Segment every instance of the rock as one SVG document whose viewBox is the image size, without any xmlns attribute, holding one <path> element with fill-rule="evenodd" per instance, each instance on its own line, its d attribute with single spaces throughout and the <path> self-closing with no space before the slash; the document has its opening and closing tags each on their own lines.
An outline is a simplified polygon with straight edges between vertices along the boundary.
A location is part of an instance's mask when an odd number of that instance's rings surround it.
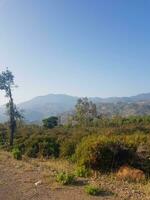
<svg viewBox="0 0 150 200">
<path fill-rule="evenodd" d="M 41 185 L 40 184 L 43 182 L 41 180 L 37 182 L 36 181 L 35 186 Z"/>
<path fill-rule="evenodd" d="M 150 151 L 149 146 L 145 145 L 139 145 L 139 147 L 138 147 L 136 152 L 139 158 L 142 159 L 149 159 L 150 157 Z"/>
<path fill-rule="evenodd" d="M 145 179 L 145 175 L 143 171 L 129 166 L 125 165 L 121 167 L 120 168 L 117 173 L 117 177 L 120 179 L 135 181 L 145 180 L 143 179 Z"/>
</svg>

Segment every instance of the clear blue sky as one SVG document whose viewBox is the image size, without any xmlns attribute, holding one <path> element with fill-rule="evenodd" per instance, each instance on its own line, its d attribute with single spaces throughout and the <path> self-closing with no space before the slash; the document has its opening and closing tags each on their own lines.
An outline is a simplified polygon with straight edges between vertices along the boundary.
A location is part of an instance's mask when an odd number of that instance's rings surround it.
<svg viewBox="0 0 150 200">
<path fill-rule="evenodd" d="M 103 97 L 112 96 L 128 96 L 140 93 L 150 92 L 150 0 L 0 0 L 0 70 L 9 67 L 16 77 L 16 83 L 20 86 L 14 93 L 15 99 L 17 103 L 29 99 L 38 95 L 42 95 L 50 93 L 62 93 L 81 96 L 99 96 Z M 0 94 L 0 104 L 4 103 L 3 94 Z"/>
</svg>

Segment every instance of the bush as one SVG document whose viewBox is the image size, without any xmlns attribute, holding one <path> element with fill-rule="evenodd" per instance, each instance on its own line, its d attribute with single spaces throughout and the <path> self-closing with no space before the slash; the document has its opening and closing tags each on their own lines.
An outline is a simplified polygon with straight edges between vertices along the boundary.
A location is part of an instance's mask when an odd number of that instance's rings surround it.
<svg viewBox="0 0 150 200">
<path fill-rule="evenodd" d="M 145 172 L 149 174 L 150 174 L 150 145 L 146 144 L 143 144 L 139 145 L 136 151 L 137 157 L 136 164 L 135 162 L 135 167 L 137 167 L 141 169 Z"/>
<path fill-rule="evenodd" d="M 138 168 L 144 171 L 145 173 L 150 174 L 150 143 L 150 139 L 149 135 L 146 134 L 136 133 L 129 136 L 124 136 L 123 141 L 126 146 L 134 152 L 135 152 L 135 156 L 133 161 L 132 162 L 131 166 Z"/>
<path fill-rule="evenodd" d="M 33 144 L 28 146 L 26 149 L 26 155 L 29 157 L 34 158 L 38 157 L 39 149 L 39 145 L 37 143 L 33 143 Z"/>
<path fill-rule="evenodd" d="M 35 158 L 39 156 L 42 156 L 47 158 L 50 157 L 58 157 L 59 155 L 59 145 L 55 138 L 53 138 L 49 136 L 45 136 L 41 135 L 37 136 L 36 135 L 34 136 L 29 138 L 25 143 L 25 149 L 26 149 L 25 151 L 26 155 L 30 157 Z"/>
<path fill-rule="evenodd" d="M 74 153 L 75 153 L 76 143 L 74 141 L 70 140 L 69 141 L 67 140 L 63 143 L 62 144 L 60 150 L 61 156 L 67 158 L 71 158 Z"/>
<path fill-rule="evenodd" d="M 75 175 L 78 177 L 86 177 L 90 176 L 91 172 L 90 169 L 85 168 L 85 166 L 81 166 L 77 167 L 77 169 L 75 171 Z"/>
<path fill-rule="evenodd" d="M 14 148 L 12 151 L 13 157 L 18 160 L 21 160 L 22 158 L 22 154 L 20 150 L 18 149 L 20 148 Z"/>
<path fill-rule="evenodd" d="M 85 192 L 90 195 L 94 196 L 99 195 L 102 191 L 103 193 L 103 191 L 96 187 L 91 185 L 87 185 L 89 186 L 85 186 Z"/>
<path fill-rule="evenodd" d="M 59 155 L 59 145 L 56 141 L 52 139 L 48 139 L 48 140 L 45 141 L 45 140 L 39 144 L 39 146 L 40 152 L 43 157 L 47 157 L 51 156 L 58 157 Z"/>
<path fill-rule="evenodd" d="M 128 164 L 134 167 L 138 167 L 143 170 L 146 169 L 145 164 L 148 167 L 150 163 L 148 157 L 149 156 L 142 158 L 144 159 L 140 159 L 138 153 L 137 155 L 137 150 L 140 144 L 142 144 L 148 142 L 147 136 L 141 135 L 124 135 L 126 136 L 110 135 L 109 137 L 105 135 L 101 135 L 97 136 L 98 135 L 89 136 L 83 139 L 76 149 L 76 155 L 75 153 L 76 160 L 79 166 L 83 165 L 87 168 L 91 168 L 95 170 L 100 170 L 103 172 L 114 170 L 118 169 L 121 165 Z"/>
<path fill-rule="evenodd" d="M 56 178 L 57 182 L 62 183 L 60 184 L 67 185 L 72 184 L 75 180 L 75 176 L 73 174 L 65 173 L 67 172 L 62 172 L 58 174 L 57 174 Z"/>
<path fill-rule="evenodd" d="M 120 146 L 118 142 L 113 138 L 105 136 L 98 137 L 96 136 L 88 136 L 87 138 L 83 139 L 83 141 L 79 145 L 76 151 L 76 157 L 78 165 L 83 165 L 87 168 L 91 168 L 95 170 L 108 171 L 113 169 L 116 164 L 114 159 L 117 153 L 118 153 L 118 148 L 120 151 Z"/>
</svg>

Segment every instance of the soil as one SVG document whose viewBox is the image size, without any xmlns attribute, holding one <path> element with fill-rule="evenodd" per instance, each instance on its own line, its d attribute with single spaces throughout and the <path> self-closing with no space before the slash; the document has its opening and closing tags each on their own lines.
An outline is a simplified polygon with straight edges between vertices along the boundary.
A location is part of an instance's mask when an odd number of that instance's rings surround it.
<svg viewBox="0 0 150 200">
<path fill-rule="evenodd" d="M 99 185 L 103 185 L 107 192 L 104 192 L 100 195 L 96 197 L 90 196 L 84 192 L 84 183 L 88 180 L 79 180 L 75 185 L 69 186 L 65 186 L 57 185 L 52 181 L 50 181 L 50 178 L 45 179 L 47 172 L 44 168 L 37 165 L 33 165 L 25 161 L 18 161 L 13 159 L 10 153 L 0 151 L 0 200 L 97 200 L 95 199 L 104 200 L 127 200 L 132 199 L 137 200 L 144 200 L 149 199 L 144 192 L 131 187 L 132 185 L 129 186 L 127 183 L 120 185 L 120 182 L 113 183 L 109 178 L 108 182 L 104 176 L 101 180 L 97 180 Z M 35 185 L 40 180 L 39 184 Z"/>
</svg>

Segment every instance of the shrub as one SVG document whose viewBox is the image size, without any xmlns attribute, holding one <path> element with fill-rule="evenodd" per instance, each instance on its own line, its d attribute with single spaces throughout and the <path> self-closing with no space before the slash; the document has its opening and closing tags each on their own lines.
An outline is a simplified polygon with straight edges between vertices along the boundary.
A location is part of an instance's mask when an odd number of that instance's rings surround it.
<svg viewBox="0 0 150 200">
<path fill-rule="evenodd" d="M 77 169 L 75 171 L 75 175 L 79 177 L 86 177 L 90 176 L 91 172 L 89 168 L 88 170 L 85 166 L 81 166 L 77 167 Z"/>
<path fill-rule="evenodd" d="M 52 139 L 48 139 L 48 140 L 41 142 L 39 145 L 40 152 L 43 157 L 47 157 L 51 156 L 58 157 L 59 153 L 59 145 L 56 141 Z"/>
<path fill-rule="evenodd" d="M 57 182 L 62 183 L 60 184 L 67 185 L 72 184 L 75 180 L 75 176 L 73 174 L 65 173 L 67 172 L 62 172 L 58 174 L 57 174 L 56 178 Z"/>
<path fill-rule="evenodd" d="M 55 138 L 53 138 L 49 136 L 45 136 L 41 135 L 37 136 L 36 135 L 32 137 L 31 137 L 26 141 L 25 146 L 26 149 L 25 152 L 27 155 L 28 156 L 34 158 L 39 157 L 37 156 L 42 156 L 47 158 L 51 156 L 52 157 L 58 157 L 59 155 L 59 145 Z"/>
<path fill-rule="evenodd" d="M 21 160 L 22 158 L 22 154 L 20 150 L 18 149 L 20 148 L 14 148 L 12 151 L 13 157 L 18 160 Z"/>
<path fill-rule="evenodd" d="M 117 173 L 118 174 L 116 174 L 119 179 L 123 180 L 134 181 L 132 182 L 136 181 L 134 182 L 139 181 L 137 182 L 145 180 L 145 175 L 143 171 L 126 165 L 121 167 L 120 168 Z"/>
<path fill-rule="evenodd" d="M 4 125 L 0 124 L 0 146 L 5 146 L 7 144 L 9 136 L 9 132 L 7 127 Z"/>
<path fill-rule="evenodd" d="M 76 143 L 74 141 L 70 140 L 68 141 L 67 139 L 66 141 L 62 143 L 60 150 L 61 156 L 67 158 L 71 158 L 74 153 L 75 153 Z"/>
<path fill-rule="evenodd" d="M 101 194 L 99 193 L 104 192 L 97 187 L 90 185 L 86 186 L 85 187 L 85 191 L 87 194 L 95 196 Z"/>
<path fill-rule="evenodd" d="M 91 168 L 95 170 L 100 170 L 104 172 L 118 169 L 121 165 L 128 164 L 134 167 L 138 167 L 144 171 L 143 166 L 144 166 L 146 170 L 145 164 L 148 168 L 150 162 L 149 161 L 148 157 L 144 157 L 144 159 L 139 159 L 139 157 L 137 153 L 137 150 L 140 144 L 145 143 L 148 141 L 147 137 L 143 135 L 140 135 L 142 136 L 135 134 L 137 135 L 124 135 L 126 136 L 110 135 L 109 137 L 105 135 L 98 135 L 100 136 L 95 135 L 89 136 L 83 139 L 76 149 L 76 160 L 79 166 L 83 165 L 87 168 Z"/>
<path fill-rule="evenodd" d="M 143 144 L 139 145 L 136 151 L 137 157 L 136 164 L 135 162 L 135 167 L 137 167 L 141 169 L 145 172 L 149 174 L 150 174 L 150 145 L 148 144 Z"/>
<path fill-rule="evenodd" d="M 119 148 L 119 143 L 118 143 L 112 138 L 104 136 L 99 137 L 95 136 L 88 136 L 88 137 L 84 139 L 78 147 L 76 151 L 76 157 L 78 165 L 83 165 L 87 168 L 91 168 L 97 170 L 106 171 L 111 170 L 114 166 L 115 164 L 114 159 Z"/>
<path fill-rule="evenodd" d="M 33 145 L 28 146 L 26 150 L 26 154 L 28 157 L 35 158 L 38 156 L 39 150 L 39 145 L 36 143 L 31 144 Z"/>
</svg>

